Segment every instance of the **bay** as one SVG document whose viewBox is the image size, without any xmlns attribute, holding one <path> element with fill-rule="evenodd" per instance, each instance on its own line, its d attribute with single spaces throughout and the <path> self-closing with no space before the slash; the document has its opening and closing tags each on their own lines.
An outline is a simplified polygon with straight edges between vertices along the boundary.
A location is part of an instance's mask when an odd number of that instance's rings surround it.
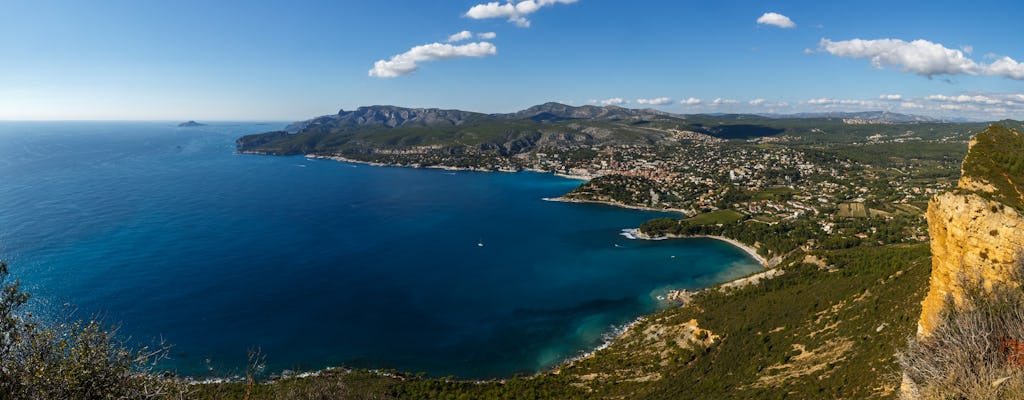
<svg viewBox="0 0 1024 400">
<path fill-rule="evenodd" d="M 671 288 L 701 288 L 757 271 L 761 267 L 740 250 L 713 239 L 637 241 L 620 236 L 621 230 L 667 214 L 593 205 L 542 201 L 571 191 L 580 182 L 539 173 L 491 173 L 371 166 L 295 157 L 235 155 L 234 140 L 240 135 L 282 128 L 284 123 L 215 123 L 205 127 L 179 128 L 169 122 L 0 122 L 0 256 L 33 295 L 32 311 L 56 316 L 65 305 L 120 325 L 120 333 L 141 344 L 161 338 L 175 346 L 165 366 L 190 377 L 238 374 L 250 348 L 262 348 L 269 371 L 308 370 L 340 365 L 365 368 L 384 368 L 470 378 L 489 378 L 536 372 L 596 348 L 624 324 L 664 306 L 655 298 Z"/>
</svg>

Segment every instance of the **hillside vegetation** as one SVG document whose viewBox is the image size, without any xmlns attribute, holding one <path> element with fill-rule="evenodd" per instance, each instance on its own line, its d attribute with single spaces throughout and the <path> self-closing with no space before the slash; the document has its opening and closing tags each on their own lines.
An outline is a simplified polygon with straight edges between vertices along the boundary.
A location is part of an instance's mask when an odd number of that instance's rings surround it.
<svg viewBox="0 0 1024 400">
<path fill-rule="evenodd" d="M 963 163 L 963 177 L 976 180 L 985 185 L 992 185 L 989 189 L 980 191 L 983 196 L 1015 208 L 1024 211 L 1024 136 L 1018 131 L 999 125 L 994 125 L 982 133 L 974 137 L 971 149 Z"/>
<path fill-rule="evenodd" d="M 415 109 L 390 106 L 365 107 L 296 123 L 283 130 L 243 136 L 237 142 L 239 151 L 269 154 L 345 155 L 373 161 L 369 154 L 392 151 L 445 154 L 490 153 L 507 156 L 540 150 L 562 150 L 582 147 L 612 145 L 648 145 L 677 143 L 668 130 L 691 132 L 716 138 L 741 140 L 781 136 L 809 144 L 821 144 L 854 141 L 885 130 L 890 137 L 906 133 L 906 124 L 889 124 L 883 119 L 877 124 L 850 124 L 846 118 L 774 118 L 751 115 L 677 115 L 649 109 L 639 110 L 612 106 L 604 107 L 588 106 L 576 107 L 555 103 L 547 103 L 509 114 L 483 114 L 457 110 Z M 925 138 L 941 136 L 973 124 L 953 124 L 912 118 L 915 134 Z M 879 117 L 909 120 L 897 113 Z"/>
</svg>

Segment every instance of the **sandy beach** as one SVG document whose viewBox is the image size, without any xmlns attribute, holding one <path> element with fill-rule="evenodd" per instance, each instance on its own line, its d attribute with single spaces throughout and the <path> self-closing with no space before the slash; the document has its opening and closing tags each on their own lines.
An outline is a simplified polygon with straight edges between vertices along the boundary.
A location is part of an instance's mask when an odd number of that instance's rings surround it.
<svg viewBox="0 0 1024 400">
<path fill-rule="evenodd" d="M 637 229 L 629 229 L 623 231 L 633 238 L 644 240 L 660 240 L 675 239 L 698 238 L 706 238 L 718 240 L 726 242 L 742 250 L 760 263 L 764 268 L 769 268 L 769 260 L 757 253 L 757 249 L 740 241 L 726 237 L 710 235 L 669 235 L 653 237 L 644 234 Z"/>
<path fill-rule="evenodd" d="M 579 203 L 600 204 L 623 208 L 647 211 L 666 212 L 673 212 L 682 214 L 684 216 L 688 216 L 689 214 L 686 210 L 678 209 L 663 209 L 640 206 L 627 205 L 619 203 L 595 200 L 590 200 L 570 199 L 563 197 L 557 197 L 555 198 L 543 198 L 542 200 L 547 201 L 573 203 Z"/>
<path fill-rule="evenodd" d="M 560 177 L 570 179 L 585 181 L 589 181 L 595 177 L 581 175 L 577 175 L 567 174 L 555 172 L 554 175 Z"/>
</svg>

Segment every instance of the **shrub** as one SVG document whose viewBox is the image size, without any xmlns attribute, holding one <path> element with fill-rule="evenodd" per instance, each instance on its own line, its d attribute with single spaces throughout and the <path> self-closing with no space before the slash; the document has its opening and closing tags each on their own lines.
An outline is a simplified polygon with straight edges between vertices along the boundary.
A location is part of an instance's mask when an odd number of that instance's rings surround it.
<svg viewBox="0 0 1024 400">
<path fill-rule="evenodd" d="M 21 310 L 29 299 L 29 295 L 21 291 L 18 282 L 7 283 L 9 276 L 7 263 L 0 263 L 0 381 L 0 399 L 149 399 L 180 398 L 185 395 L 186 385 L 178 379 L 160 376 L 154 372 L 155 363 L 166 356 L 169 347 L 161 344 L 155 348 L 134 348 L 124 343 L 116 333 L 116 329 L 107 327 L 96 319 L 80 320 L 69 313 L 58 323 L 46 323 Z"/>
<path fill-rule="evenodd" d="M 1024 399 L 1024 290 L 998 283 L 986 291 L 981 282 L 963 279 L 964 298 L 959 305 L 950 300 L 933 332 L 925 337 L 909 339 L 907 349 L 897 356 L 905 378 L 917 392 L 907 396 L 932 399 Z"/>
</svg>

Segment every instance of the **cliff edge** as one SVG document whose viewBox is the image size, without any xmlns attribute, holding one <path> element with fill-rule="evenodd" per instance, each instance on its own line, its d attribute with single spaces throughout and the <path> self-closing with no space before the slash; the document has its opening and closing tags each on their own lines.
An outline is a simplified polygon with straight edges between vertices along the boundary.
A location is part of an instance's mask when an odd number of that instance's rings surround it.
<svg viewBox="0 0 1024 400">
<path fill-rule="evenodd" d="M 1024 137 L 1020 132 L 998 125 L 993 125 L 971 139 L 968 154 L 963 163 L 962 174 L 956 190 L 937 196 L 930 201 L 926 216 L 928 221 L 931 240 L 932 266 L 929 292 L 922 304 L 922 313 L 919 321 L 918 336 L 925 337 L 932 333 L 949 297 L 958 305 L 963 300 L 964 290 L 962 286 L 964 279 L 981 282 L 988 290 L 995 284 L 1006 283 L 1012 286 L 1020 286 L 1022 282 L 1010 281 L 1024 258 L 1024 148 Z"/>
</svg>

